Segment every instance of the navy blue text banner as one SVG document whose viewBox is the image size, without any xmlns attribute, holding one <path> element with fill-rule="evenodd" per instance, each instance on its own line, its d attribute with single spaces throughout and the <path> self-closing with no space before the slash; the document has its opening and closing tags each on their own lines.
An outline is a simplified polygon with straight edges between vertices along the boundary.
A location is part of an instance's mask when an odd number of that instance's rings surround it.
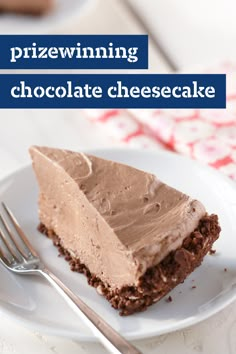
<svg viewBox="0 0 236 354">
<path fill-rule="evenodd" d="M 148 35 L 0 35 L 0 46 L 1 50 L 0 61 L 0 69 L 148 69 Z"/>
<path fill-rule="evenodd" d="M 90 75 L 64 74 L 45 74 L 41 75 L 33 74 L 2 74 L 0 77 L 0 108 L 226 108 L 226 75 L 222 74 L 141 74 L 111 74 L 113 75 L 103 74 Z"/>
</svg>

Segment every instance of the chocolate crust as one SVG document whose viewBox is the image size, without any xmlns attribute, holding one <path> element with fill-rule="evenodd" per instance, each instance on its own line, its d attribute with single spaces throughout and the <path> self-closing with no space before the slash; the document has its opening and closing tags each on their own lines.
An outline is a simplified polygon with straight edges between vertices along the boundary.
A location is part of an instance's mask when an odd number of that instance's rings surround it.
<svg viewBox="0 0 236 354">
<path fill-rule="evenodd" d="M 52 230 L 48 230 L 43 224 L 39 225 L 38 230 L 53 240 L 54 245 L 58 247 L 59 253 L 64 256 L 65 260 L 69 262 L 71 270 L 85 274 L 89 284 L 97 289 L 98 293 L 104 296 L 111 304 L 113 308 L 118 309 L 122 316 L 130 315 L 136 312 L 144 311 L 149 306 L 158 301 L 168 293 L 176 286 L 184 280 L 194 269 L 200 265 L 204 257 L 211 249 L 213 244 L 219 236 L 221 229 L 219 225 L 217 215 L 205 215 L 200 221 L 198 226 L 183 242 L 181 247 L 176 250 L 171 252 L 157 265 L 148 269 L 140 278 L 137 286 L 125 286 L 119 289 L 112 290 L 109 286 L 105 285 L 96 275 L 90 273 L 89 269 L 77 259 L 73 258 L 61 245 L 59 237 Z"/>
</svg>

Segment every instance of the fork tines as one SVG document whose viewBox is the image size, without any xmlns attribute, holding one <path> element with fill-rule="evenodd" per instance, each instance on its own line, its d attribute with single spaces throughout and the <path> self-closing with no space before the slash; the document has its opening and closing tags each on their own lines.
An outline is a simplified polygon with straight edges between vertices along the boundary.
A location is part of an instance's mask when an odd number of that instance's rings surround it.
<svg viewBox="0 0 236 354">
<path fill-rule="evenodd" d="M 18 222 L 9 208 L 3 203 L 2 204 L 3 208 L 5 212 L 6 216 L 3 216 L 3 213 L 0 213 L 0 242 L 1 240 L 0 249 L 0 256 L 3 262 L 8 266 L 10 266 L 17 262 L 23 262 L 38 256 L 34 250 L 25 235 Z"/>
</svg>

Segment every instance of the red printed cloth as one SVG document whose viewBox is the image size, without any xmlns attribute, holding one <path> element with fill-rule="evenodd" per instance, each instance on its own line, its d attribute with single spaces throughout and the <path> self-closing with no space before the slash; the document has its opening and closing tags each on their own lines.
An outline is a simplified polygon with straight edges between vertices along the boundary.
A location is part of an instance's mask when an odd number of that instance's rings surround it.
<svg viewBox="0 0 236 354">
<path fill-rule="evenodd" d="M 128 145 L 144 148 L 150 148 L 157 147 L 166 148 L 198 160 L 215 168 L 236 180 L 236 67 L 227 63 L 222 66 L 218 72 L 227 72 L 227 110 L 207 110 L 190 109 L 182 110 L 161 110 L 157 109 L 151 110 L 88 110 L 86 112 L 90 120 L 103 128 L 104 134 L 109 134 L 112 139 Z"/>
</svg>

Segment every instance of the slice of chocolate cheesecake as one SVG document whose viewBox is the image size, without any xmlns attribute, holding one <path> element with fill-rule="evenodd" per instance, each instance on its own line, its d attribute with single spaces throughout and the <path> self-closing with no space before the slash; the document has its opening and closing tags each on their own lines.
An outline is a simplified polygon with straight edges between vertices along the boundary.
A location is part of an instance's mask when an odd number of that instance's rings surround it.
<svg viewBox="0 0 236 354">
<path fill-rule="evenodd" d="M 82 153 L 44 147 L 32 146 L 30 152 L 39 186 L 39 206 L 40 230 L 54 240 L 54 243 L 69 262 L 72 270 L 83 272 L 88 278 L 89 283 L 108 299 L 114 308 L 119 309 L 122 316 L 143 310 L 160 299 L 181 282 L 201 263 L 220 233 L 217 216 L 207 214 L 203 205 L 199 202 L 161 182 L 153 175 L 126 165 Z"/>
<path fill-rule="evenodd" d="M 39 15 L 43 14 L 51 10 L 54 4 L 54 0 L 0 0 L 0 12 L 10 12 L 26 14 Z"/>
</svg>

